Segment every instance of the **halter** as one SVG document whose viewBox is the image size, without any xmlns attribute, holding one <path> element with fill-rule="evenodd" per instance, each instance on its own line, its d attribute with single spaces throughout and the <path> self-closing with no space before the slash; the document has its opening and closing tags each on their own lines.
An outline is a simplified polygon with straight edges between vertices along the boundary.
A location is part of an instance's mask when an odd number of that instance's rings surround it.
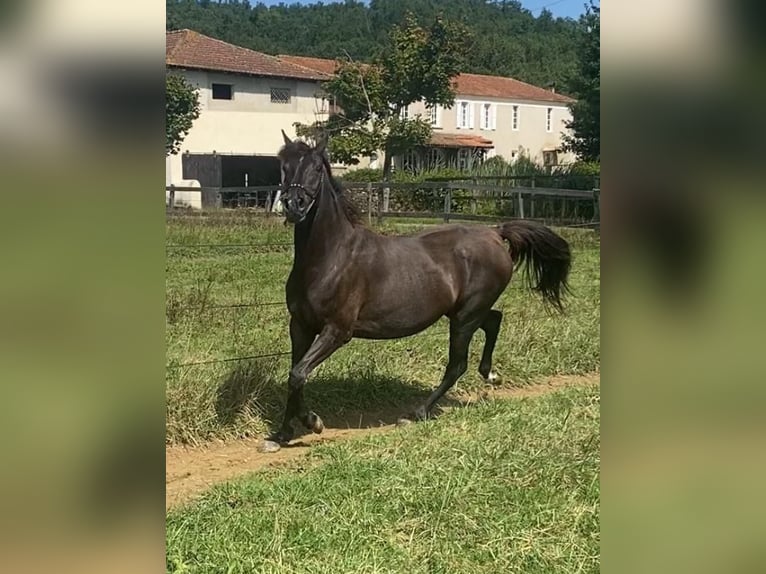
<svg viewBox="0 0 766 574">
<path fill-rule="evenodd" d="M 305 220 L 312 208 L 315 202 L 318 197 L 322 187 L 324 178 L 325 170 L 323 169 L 320 177 L 320 181 L 316 191 L 313 195 L 304 185 L 295 183 L 291 183 L 285 188 L 284 193 L 286 194 L 288 189 L 295 188 L 302 190 L 311 200 L 311 202 L 307 208 L 304 214 L 299 221 L 299 223 Z"/>
</svg>

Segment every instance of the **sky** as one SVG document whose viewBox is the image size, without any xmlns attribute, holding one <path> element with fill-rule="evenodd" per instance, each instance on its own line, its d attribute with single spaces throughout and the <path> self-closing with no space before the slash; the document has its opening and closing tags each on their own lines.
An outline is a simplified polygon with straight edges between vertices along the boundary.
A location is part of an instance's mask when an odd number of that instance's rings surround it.
<svg viewBox="0 0 766 574">
<path fill-rule="evenodd" d="M 535 15 L 539 14 L 543 7 L 547 7 L 555 17 L 565 17 L 578 18 L 585 10 L 585 6 L 586 0 L 521 0 L 521 4 Z M 263 2 L 267 5 L 276 5 L 281 3 L 290 4 L 294 3 L 305 4 L 315 3 L 317 0 L 251 0 L 251 6 L 259 2 Z M 333 0 L 323 0 L 323 3 L 329 3 Z"/>
</svg>

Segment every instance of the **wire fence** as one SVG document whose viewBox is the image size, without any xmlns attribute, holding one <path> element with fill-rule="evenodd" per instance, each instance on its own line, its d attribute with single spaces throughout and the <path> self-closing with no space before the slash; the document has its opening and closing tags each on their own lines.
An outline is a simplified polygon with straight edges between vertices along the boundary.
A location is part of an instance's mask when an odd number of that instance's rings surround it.
<svg viewBox="0 0 766 574">
<path fill-rule="evenodd" d="M 271 358 L 275 358 L 292 355 L 290 351 L 275 352 L 237 357 L 231 357 L 172 364 L 166 365 L 166 369 L 171 370 L 196 366 L 226 363 L 233 362 L 261 360 Z M 555 318 L 555 314 L 549 311 L 541 314 L 529 315 L 522 312 L 518 319 L 510 321 L 504 318 L 502 325 L 505 327 L 522 325 L 527 324 L 532 321 Z M 449 334 L 449 328 L 431 330 L 430 328 L 410 336 L 420 339 L 434 337 L 442 337 Z M 371 339 L 353 339 L 359 341 L 363 341 L 367 343 L 379 343 L 379 340 Z M 513 309 L 518 312 L 518 309 L 504 305 L 499 310 L 503 312 Z M 593 313 L 595 309 L 589 309 L 582 313 L 576 313 L 575 315 L 583 315 Z"/>
<path fill-rule="evenodd" d="M 548 224 L 557 224 L 535 217 L 535 206 L 541 203 L 529 200 L 555 201 L 554 193 L 572 191 L 560 199 L 562 207 L 567 200 L 575 202 L 584 200 L 594 208 L 587 213 L 588 221 L 563 221 L 559 227 L 584 228 L 599 226 L 598 189 L 587 191 L 534 189 L 529 187 L 511 189 L 509 194 L 478 196 L 473 192 L 488 192 L 487 184 L 449 182 L 445 184 L 433 182 L 423 185 L 400 186 L 383 194 L 383 189 L 372 187 L 379 184 L 363 184 L 350 190 L 351 193 L 362 193 L 356 199 L 365 207 L 371 223 L 374 214 L 379 224 L 383 222 L 383 217 L 434 217 L 446 220 L 465 218 L 481 221 L 517 219 L 536 219 Z M 280 308 L 286 313 L 287 309 L 286 300 L 226 303 L 226 304 L 208 302 L 209 291 L 213 284 L 231 285 L 239 281 L 226 281 L 209 281 L 205 289 L 190 293 L 174 294 L 175 298 L 168 305 L 168 318 L 173 317 L 171 322 L 186 314 L 198 316 L 203 313 L 232 311 L 262 308 Z M 269 241 L 253 243 L 174 243 L 166 245 L 166 252 L 173 253 L 194 250 L 205 250 L 250 249 L 257 253 L 283 253 L 294 246 L 292 241 Z M 415 190 L 426 191 L 421 197 L 422 202 L 433 201 L 444 208 L 440 211 L 397 212 L 389 210 L 396 205 L 397 195 L 388 192 L 408 193 Z M 255 361 L 290 356 L 290 351 L 277 351 L 268 353 L 168 364 L 165 369 L 175 370 L 189 367 L 246 361 Z M 476 211 L 475 204 L 483 202 L 506 202 L 511 216 L 487 216 L 453 212 L 467 206 L 467 211 Z M 531 316 L 519 308 L 503 305 L 500 310 L 512 310 L 520 315 L 514 320 L 504 322 L 504 326 L 517 325 L 552 317 L 550 312 Z M 445 336 L 449 333 L 448 329 L 428 329 L 414 336 L 419 338 Z M 228 212 L 212 211 L 214 216 L 229 220 L 233 219 L 237 211 Z M 529 291 L 528 285 L 518 283 L 507 287 L 506 291 Z M 175 212 L 172 208 L 174 199 L 171 192 L 169 217 L 184 217 L 186 212 Z M 216 193 L 218 208 L 222 205 L 222 198 L 227 194 L 219 189 Z M 199 300 L 197 304 L 178 304 L 178 298 Z M 198 212 L 195 216 L 206 216 L 204 212 Z M 594 309 L 586 309 L 590 314 Z M 251 219 L 249 213 L 245 219 Z"/>
</svg>

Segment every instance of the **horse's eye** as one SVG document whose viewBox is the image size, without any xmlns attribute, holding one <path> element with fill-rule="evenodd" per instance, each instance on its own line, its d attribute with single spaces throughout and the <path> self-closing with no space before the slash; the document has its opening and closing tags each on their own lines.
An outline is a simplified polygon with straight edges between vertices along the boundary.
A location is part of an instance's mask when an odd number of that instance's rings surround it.
<svg viewBox="0 0 766 574">
<path fill-rule="evenodd" d="M 315 167 L 315 168 L 317 172 L 321 172 L 322 168 L 322 166 L 321 164 L 317 164 Z"/>
</svg>

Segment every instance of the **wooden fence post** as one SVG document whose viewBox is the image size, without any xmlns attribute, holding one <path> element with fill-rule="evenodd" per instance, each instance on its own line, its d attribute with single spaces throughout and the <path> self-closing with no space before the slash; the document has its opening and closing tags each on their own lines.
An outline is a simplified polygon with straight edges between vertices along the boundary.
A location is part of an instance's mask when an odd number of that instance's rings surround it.
<svg viewBox="0 0 766 574">
<path fill-rule="evenodd" d="M 221 188 L 216 188 L 215 197 L 215 208 L 219 209 L 222 208 L 222 197 Z"/>
<path fill-rule="evenodd" d="M 172 209 L 175 207 L 175 185 L 171 185 L 170 187 L 169 194 L 169 208 Z"/>
<path fill-rule="evenodd" d="M 530 216 L 533 220 L 535 217 L 535 199 L 536 197 L 533 192 L 530 197 Z M 536 185 L 535 182 L 535 178 L 533 176 L 531 183 L 531 188 L 535 189 Z"/>
<path fill-rule="evenodd" d="M 367 186 L 367 198 L 368 208 L 367 206 L 368 223 L 371 227 L 372 223 L 372 212 L 373 204 L 372 187 L 372 183 L 368 181 Z"/>
<path fill-rule="evenodd" d="M 272 198 L 272 194 L 269 190 L 266 193 L 266 201 L 265 203 L 266 215 L 268 218 L 271 214 Z"/>
<path fill-rule="evenodd" d="M 523 199 L 521 191 L 519 191 L 517 195 L 519 212 L 520 218 L 523 219 L 525 218 L 524 211 L 524 206 Z"/>
<path fill-rule="evenodd" d="M 383 188 L 383 202 L 382 211 L 385 213 L 389 211 L 390 188 L 386 185 L 387 186 Z"/>
<path fill-rule="evenodd" d="M 379 226 L 383 224 L 384 218 L 384 213 L 382 208 L 382 204 L 380 194 L 380 188 L 376 188 L 375 195 L 376 195 L 377 215 L 377 222 Z"/>
<path fill-rule="evenodd" d="M 600 189 L 594 187 L 593 192 L 594 217 L 593 220 L 599 222 L 600 220 Z"/>
<path fill-rule="evenodd" d="M 443 219 L 445 223 L 449 223 L 450 219 L 451 205 L 452 195 L 451 191 L 452 191 L 450 187 L 447 187 L 446 190 L 444 202 L 444 214 Z"/>
</svg>

